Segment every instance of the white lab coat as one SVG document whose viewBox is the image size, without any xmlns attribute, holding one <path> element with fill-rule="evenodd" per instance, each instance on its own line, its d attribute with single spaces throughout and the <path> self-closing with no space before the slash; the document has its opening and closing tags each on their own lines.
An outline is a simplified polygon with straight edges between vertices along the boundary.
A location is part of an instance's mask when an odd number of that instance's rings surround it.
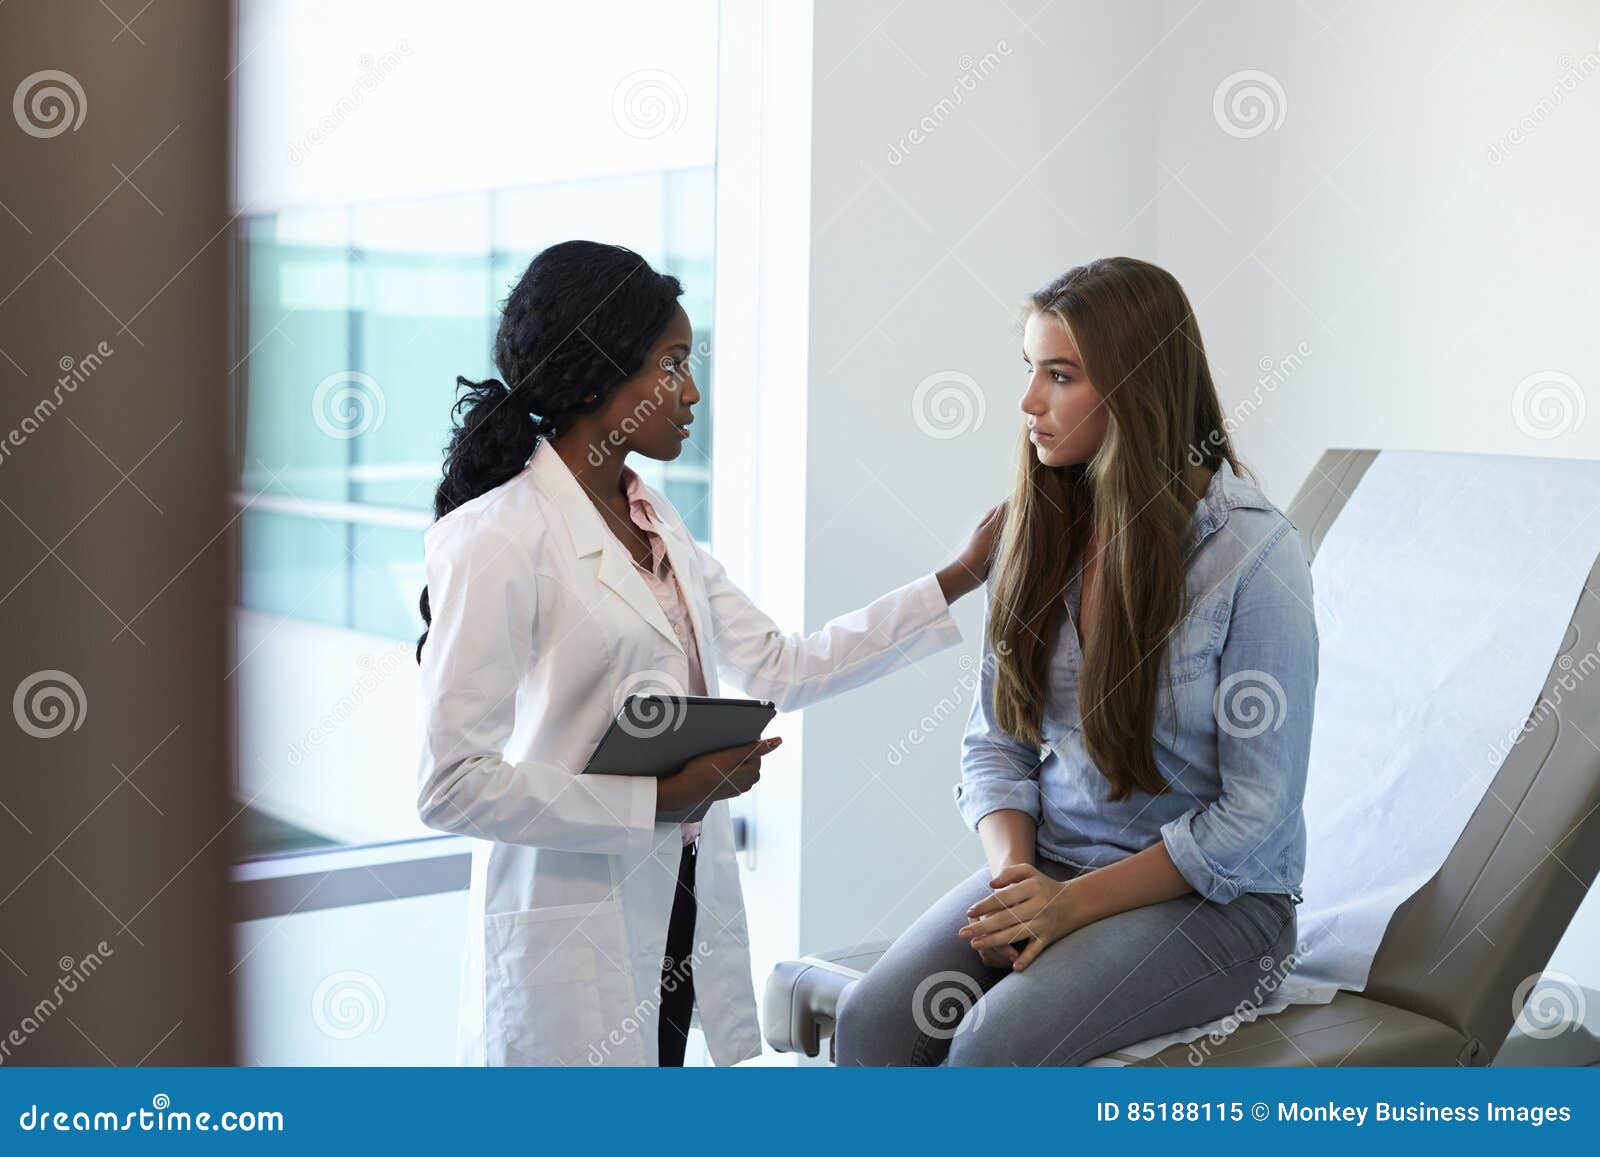
<svg viewBox="0 0 1600 1157">
<path fill-rule="evenodd" d="M 521 475 L 440 518 L 426 534 L 426 574 L 434 621 L 420 661 L 426 726 L 417 809 L 425 824 L 474 839 L 457 1048 L 461 1064 L 655 1065 L 662 961 L 681 848 L 680 827 L 654 822 L 656 782 L 648 777 L 578 775 L 627 692 L 687 686 L 687 658 L 654 596 L 558 454 L 543 441 Z M 746 693 L 790 710 L 855 687 L 959 641 L 959 632 L 932 574 L 804 636 L 783 634 L 694 542 L 671 503 L 651 490 L 671 564 L 683 589 L 701 652 L 708 694 L 717 695 L 719 668 Z M 713 804 L 703 823 L 697 867 L 694 972 L 696 1000 L 711 1056 L 717 1064 L 733 1064 L 761 1052 L 745 917 L 728 804 Z"/>
</svg>

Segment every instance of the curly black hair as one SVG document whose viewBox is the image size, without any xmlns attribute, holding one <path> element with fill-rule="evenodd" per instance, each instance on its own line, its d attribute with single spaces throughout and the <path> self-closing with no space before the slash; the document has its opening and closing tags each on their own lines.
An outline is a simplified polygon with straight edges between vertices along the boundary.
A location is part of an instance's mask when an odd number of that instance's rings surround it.
<svg viewBox="0 0 1600 1157">
<path fill-rule="evenodd" d="M 494 345 L 494 361 L 501 377 L 477 382 L 458 376 L 456 383 L 460 395 L 452 407 L 453 429 L 444 455 L 443 476 L 434 496 L 436 518 L 512 479 L 525 467 L 541 438 L 557 434 L 574 416 L 599 409 L 613 390 L 641 368 L 648 353 L 672 319 L 683 289 L 677 278 L 656 272 L 641 255 L 621 246 L 578 240 L 555 244 L 536 255 L 504 303 Z M 432 625 L 426 586 L 419 605 L 424 623 Z M 417 644 L 418 662 L 428 633 L 425 628 Z"/>
</svg>

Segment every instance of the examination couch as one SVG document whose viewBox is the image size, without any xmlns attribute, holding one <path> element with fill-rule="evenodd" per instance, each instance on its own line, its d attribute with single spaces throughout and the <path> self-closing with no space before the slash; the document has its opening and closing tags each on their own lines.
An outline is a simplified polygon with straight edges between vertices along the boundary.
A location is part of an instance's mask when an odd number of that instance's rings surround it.
<svg viewBox="0 0 1600 1157">
<path fill-rule="evenodd" d="M 1147 1058 L 1111 1055 L 1109 1062 L 1176 1066 L 1485 1065 L 1493 1061 L 1513 1026 L 1526 979 L 1543 971 L 1600 868 L 1600 748 L 1600 678 L 1557 694 L 1553 684 L 1572 668 L 1582 646 L 1600 638 L 1600 563 L 1595 560 L 1557 654 L 1552 655 L 1542 701 L 1557 703 L 1555 710 L 1530 713 L 1531 724 L 1511 749 L 1439 871 L 1398 907 L 1388 924 L 1362 992 L 1339 991 L 1328 1004 L 1298 1004 L 1242 1025 L 1219 1046 L 1198 1051 L 1177 1043 Z M 764 1034 L 771 1048 L 816 1057 L 831 1033 L 842 995 L 889 947 L 884 942 L 782 962 L 767 980 L 763 1005 Z M 1287 511 L 1312 556 L 1379 452 L 1336 449 L 1325 454 Z"/>
</svg>

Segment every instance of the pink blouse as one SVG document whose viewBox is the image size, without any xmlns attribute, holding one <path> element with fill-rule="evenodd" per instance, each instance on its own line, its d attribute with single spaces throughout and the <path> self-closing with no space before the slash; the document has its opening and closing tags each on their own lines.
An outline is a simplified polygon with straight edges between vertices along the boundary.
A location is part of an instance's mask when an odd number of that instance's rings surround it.
<svg viewBox="0 0 1600 1157">
<path fill-rule="evenodd" d="M 651 590 L 684 650 L 688 664 L 688 695 L 703 696 L 707 694 L 699 650 L 682 589 L 673 570 L 658 528 L 657 516 L 646 494 L 642 480 L 632 469 L 624 467 L 623 478 L 632 521 L 647 537 L 651 553 L 651 565 L 647 568 L 635 562 L 634 566 Z M 683 846 L 687 846 L 699 836 L 701 825 L 697 822 L 681 824 Z"/>
</svg>

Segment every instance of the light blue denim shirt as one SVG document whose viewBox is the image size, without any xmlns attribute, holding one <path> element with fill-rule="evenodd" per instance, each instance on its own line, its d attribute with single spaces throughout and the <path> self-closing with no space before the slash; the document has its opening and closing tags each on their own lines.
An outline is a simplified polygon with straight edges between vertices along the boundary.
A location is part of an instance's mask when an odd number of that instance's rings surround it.
<svg viewBox="0 0 1600 1157">
<path fill-rule="evenodd" d="M 1187 607 L 1163 654 L 1153 739 L 1156 764 L 1170 787 L 1158 796 L 1136 791 L 1120 802 L 1108 802 L 1109 785 L 1086 753 L 1076 699 L 1081 654 L 1074 620 L 1082 574 L 1074 575 L 1051 660 L 1049 697 L 1041 728 L 1047 747 L 1041 752 L 1000 730 L 993 713 L 994 658 L 985 633 L 981 680 L 963 744 L 962 782 L 954 789 L 959 809 L 970 827 L 995 809 L 1019 809 L 1037 822 L 1039 855 L 1088 870 L 1113 863 L 1162 840 L 1182 876 L 1201 894 L 1223 904 L 1249 891 L 1299 895 L 1307 844 L 1302 809 L 1312 726 L 1318 655 L 1311 575 L 1298 533 L 1287 518 L 1224 461 L 1197 504 L 1185 537 Z"/>
</svg>

